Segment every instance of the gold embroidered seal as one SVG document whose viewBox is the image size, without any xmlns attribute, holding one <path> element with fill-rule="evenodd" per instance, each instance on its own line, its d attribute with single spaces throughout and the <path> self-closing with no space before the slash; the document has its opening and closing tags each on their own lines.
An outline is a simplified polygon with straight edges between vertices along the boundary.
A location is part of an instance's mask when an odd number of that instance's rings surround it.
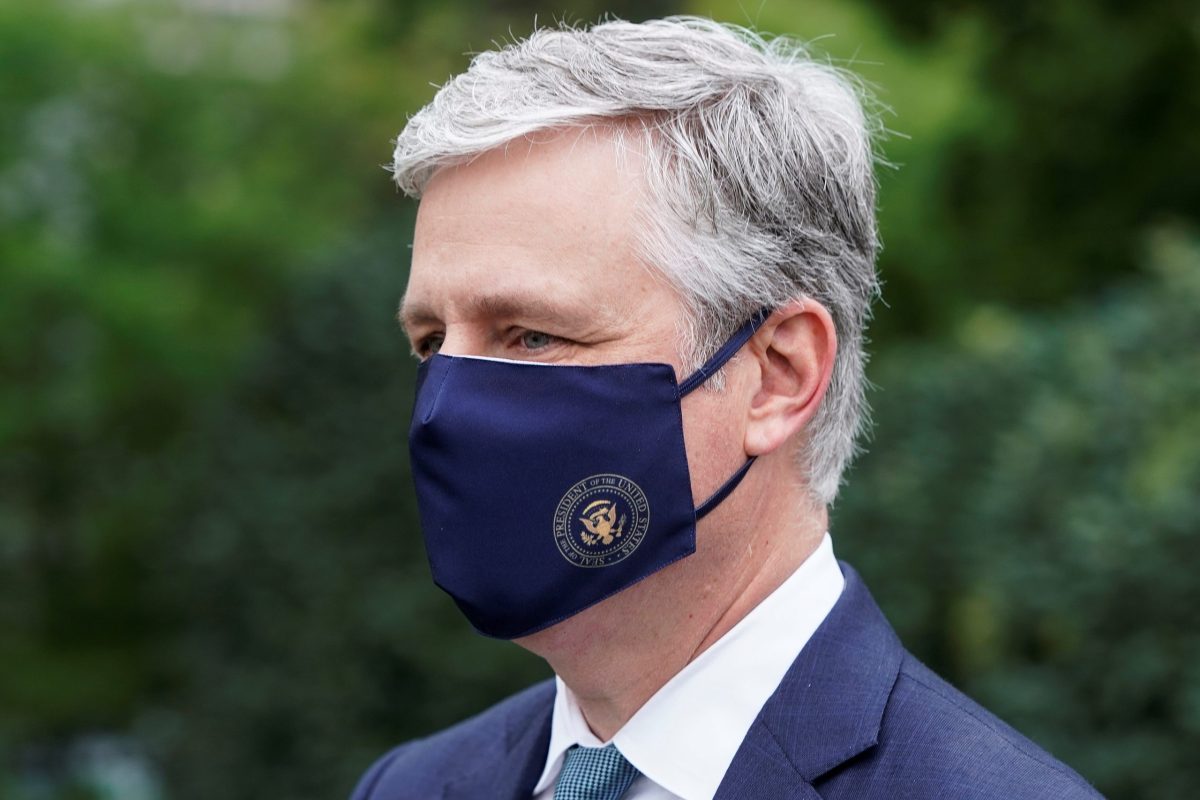
<svg viewBox="0 0 1200 800">
<path fill-rule="evenodd" d="M 642 543 L 649 526 L 649 508 L 646 495 L 638 485 L 624 476 L 613 474 L 599 474 L 580 480 L 565 493 L 556 509 L 553 526 L 556 543 L 561 554 L 571 563 L 581 567 L 605 567 L 625 559 Z"/>
</svg>

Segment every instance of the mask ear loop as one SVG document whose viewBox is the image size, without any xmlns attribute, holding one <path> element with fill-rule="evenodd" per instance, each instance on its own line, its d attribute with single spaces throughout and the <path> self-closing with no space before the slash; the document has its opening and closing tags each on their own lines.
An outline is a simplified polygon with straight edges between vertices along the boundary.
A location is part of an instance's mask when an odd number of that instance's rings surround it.
<svg viewBox="0 0 1200 800">
<path fill-rule="evenodd" d="M 771 313 L 770 309 L 764 308 L 757 312 L 731 336 L 729 340 L 707 361 L 677 387 L 677 396 L 681 399 L 704 383 L 737 353 L 762 326 Z M 719 505 L 740 483 L 756 460 L 757 455 L 747 459 L 745 463 L 711 495 L 694 510 L 697 521 L 705 516 Z"/>
<path fill-rule="evenodd" d="M 677 387 L 677 396 L 681 399 L 704 383 L 741 349 L 766 321 L 770 314 L 770 309 L 761 309 L 742 325 L 720 349 Z"/>
<path fill-rule="evenodd" d="M 758 456 L 752 456 L 719 488 L 695 510 L 696 520 L 700 520 L 719 505 L 740 483 Z"/>
</svg>

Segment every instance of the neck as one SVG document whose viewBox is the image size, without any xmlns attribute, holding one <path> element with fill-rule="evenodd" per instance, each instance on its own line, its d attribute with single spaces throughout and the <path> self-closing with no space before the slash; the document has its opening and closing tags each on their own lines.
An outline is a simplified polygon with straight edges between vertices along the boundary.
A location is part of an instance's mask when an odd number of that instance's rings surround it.
<svg viewBox="0 0 1200 800">
<path fill-rule="evenodd" d="M 802 489 L 780 470 L 791 466 L 761 464 L 761 473 L 752 472 L 736 493 L 700 523 L 697 533 L 697 552 L 601 603 L 552 628 L 519 641 L 521 645 L 545 658 L 574 694 L 593 733 L 607 742 L 665 683 L 727 633 L 792 574 L 820 544 L 828 524 L 825 508 L 812 508 Z M 753 520 L 749 527 L 734 520 Z"/>
</svg>

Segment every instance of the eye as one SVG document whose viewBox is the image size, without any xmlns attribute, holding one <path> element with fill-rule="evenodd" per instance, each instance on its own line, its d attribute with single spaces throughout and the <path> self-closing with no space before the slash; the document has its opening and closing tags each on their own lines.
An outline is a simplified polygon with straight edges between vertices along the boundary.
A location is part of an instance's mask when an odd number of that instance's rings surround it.
<svg viewBox="0 0 1200 800">
<path fill-rule="evenodd" d="M 548 334 L 538 331 L 530 331 L 523 332 L 520 339 L 522 345 L 529 350 L 537 350 L 545 348 L 554 342 L 556 338 Z"/>
<path fill-rule="evenodd" d="M 444 334 L 437 333 L 427 336 L 419 340 L 414 348 L 417 356 L 422 359 L 427 358 L 439 352 L 441 346 L 444 340 Z"/>
</svg>

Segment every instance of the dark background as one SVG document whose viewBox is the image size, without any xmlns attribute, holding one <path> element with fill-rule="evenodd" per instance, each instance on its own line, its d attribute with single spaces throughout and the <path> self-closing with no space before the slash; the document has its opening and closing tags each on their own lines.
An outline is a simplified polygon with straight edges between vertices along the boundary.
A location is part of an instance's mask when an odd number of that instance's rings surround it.
<svg viewBox="0 0 1200 800">
<path fill-rule="evenodd" d="M 1200 524 L 1200 15 L 1195 3 L 1001 0 L 534 3 L 236 0 L 161 2 L 0 2 L 0 797 L 24 799 L 343 798 L 367 763 L 391 744 L 450 724 L 548 672 L 515 646 L 479 639 L 429 581 L 415 519 L 404 444 L 414 369 L 392 314 L 405 282 L 414 204 L 397 196 L 382 166 L 405 119 L 476 52 L 552 19 L 593 20 L 605 11 L 633 19 L 685 10 L 802 37 L 870 80 L 891 111 L 880 179 L 885 297 L 872 331 L 875 435 L 833 514 L 838 554 L 857 565 L 914 653 L 1117 798 L 1182 798 L 1200 789 L 1200 584 L 1196 577 Z"/>
</svg>

